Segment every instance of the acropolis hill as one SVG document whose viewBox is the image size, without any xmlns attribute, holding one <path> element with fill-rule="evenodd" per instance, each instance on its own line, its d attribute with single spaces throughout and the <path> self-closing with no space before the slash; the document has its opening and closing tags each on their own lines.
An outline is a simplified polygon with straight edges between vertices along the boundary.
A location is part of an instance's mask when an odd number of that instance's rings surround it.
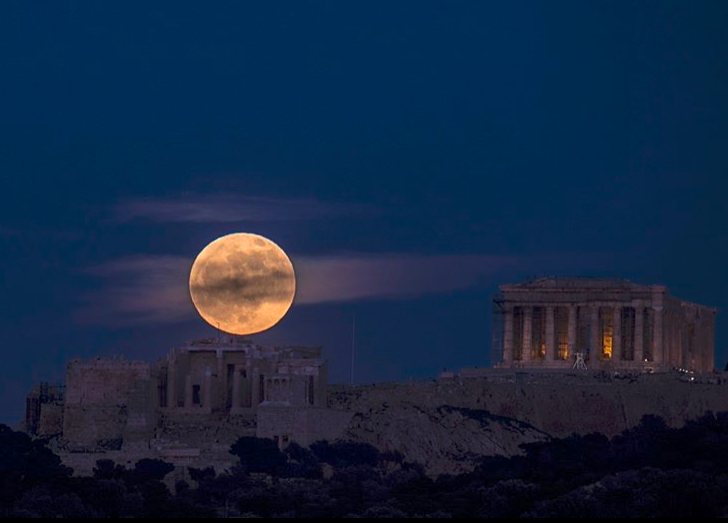
<svg viewBox="0 0 728 523">
<path fill-rule="evenodd" d="M 708 411 L 728 411 L 728 380 L 724 374 L 712 372 L 714 309 L 671 298 L 661 286 L 644 287 L 619 280 L 541 280 L 518 287 L 504 286 L 494 302 L 501 321 L 493 334 L 497 368 L 468 368 L 456 373 L 442 373 L 436 380 L 389 384 L 347 386 L 327 384 L 327 366 L 318 348 L 260 346 L 244 338 L 199 341 L 172 350 L 158 362 L 115 360 L 72 361 L 68 366 L 65 390 L 43 384 L 27 397 L 26 430 L 40 437 L 52 437 L 62 459 L 79 474 L 90 473 L 97 459 L 108 458 L 127 464 L 143 458 L 160 458 L 181 466 L 228 468 L 234 463 L 228 449 L 241 435 L 271 438 L 282 448 L 292 441 L 307 445 L 318 440 L 349 439 L 373 444 L 381 450 L 401 451 L 407 459 L 423 463 L 430 474 L 470 470 L 477 455 L 512 455 L 522 452 L 518 445 L 550 438 L 595 432 L 611 436 L 637 424 L 644 415 L 653 413 L 675 427 Z"/>
</svg>

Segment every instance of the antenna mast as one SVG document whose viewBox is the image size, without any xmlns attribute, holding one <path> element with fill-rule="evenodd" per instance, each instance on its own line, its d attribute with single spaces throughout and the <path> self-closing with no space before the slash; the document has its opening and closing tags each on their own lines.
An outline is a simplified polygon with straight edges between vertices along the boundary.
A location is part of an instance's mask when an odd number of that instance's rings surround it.
<svg viewBox="0 0 728 523">
<path fill-rule="evenodd" d="M 351 362 L 350 377 L 351 385 L 355 384 L 354 383 L 354 373 L 355 351 L 355 330 L 356 322 L 355 309 L 353 313 L 352 328 L 351 353 Z"/>
</svg>

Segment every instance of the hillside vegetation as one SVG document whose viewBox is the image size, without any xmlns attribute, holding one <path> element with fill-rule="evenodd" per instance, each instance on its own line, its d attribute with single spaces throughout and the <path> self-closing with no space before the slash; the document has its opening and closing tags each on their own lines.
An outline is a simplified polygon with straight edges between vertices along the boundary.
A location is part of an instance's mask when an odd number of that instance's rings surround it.
<svg viewBox="0 0 728 523">
<path fill-rule="evenodd" d="M 646 416 L 633 428 L 611 438 L 598 434 L 576 435 L 524 444 L 522 455 L 480 457 L 473 471 L 455 475 L 428 476 L 421 465 L 408 462 L 401 453 L 382 453 L 370 444 L 358 442 L 318 442 L 305 449 L 293 443 L 282 452 L 269 440 L 241 437 L 230 449 L 240 462 L 227 473 L 215 474 L 214 469 L 189 469 L 189 481 L 178 481 L 172 491 L 162 482 L 173 466 L 157 460 L 141 460 L 130 470 L 100 459 L 92 477 L 75 477 L 42 442 L 0 425 L 0 507 L 5 517 L 212 517 L 237 516 L 341 517 L 346 516 L 381 517 L 431 516 L 451 517 L 715 517 L 728 515 L 728 412 L 716 414 L 709 413 L 678 428 L 671 428 L 658 416 Z"/>
</svg>

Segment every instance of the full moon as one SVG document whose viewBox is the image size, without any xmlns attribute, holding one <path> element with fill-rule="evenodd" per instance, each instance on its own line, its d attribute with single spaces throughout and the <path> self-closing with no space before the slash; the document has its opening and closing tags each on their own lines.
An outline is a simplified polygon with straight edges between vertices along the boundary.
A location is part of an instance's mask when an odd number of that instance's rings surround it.
<svg viewBox="0 0 728 523">
<path fill-rule="evenodd" d="M 231 334 L 242 335 L 254 334 L 269 329 L 283 318 L 291 306 L 295 293 L 295 276 L 292 264 L 285 252 L 273 242 L 259 235 L 247 233 L 234 233 L 219 238 L 211 242 L 199 253 L 191 269 L 189 283 L 191 299 L 201 317 L 214 327 Z"/>
</svg>

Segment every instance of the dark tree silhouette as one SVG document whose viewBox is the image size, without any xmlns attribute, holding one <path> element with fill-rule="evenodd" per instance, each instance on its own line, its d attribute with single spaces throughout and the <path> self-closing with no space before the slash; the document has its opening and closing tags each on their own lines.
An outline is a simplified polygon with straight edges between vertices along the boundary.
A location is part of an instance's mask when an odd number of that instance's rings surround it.
<svg viewBox="0 0 728 523">
<path fill-rule="evenodd" d="M 314 443 L 310 447 L 311 450 L 321 462 L 329 463 L 336 468 L 342 468 L 354 465 L 365 465 L 374 466 L 378 463 L 380 454 L 378 450 L 373 446 L 367 443 L 351 442 L 349 441 L 330 443 L 326 441 L 319 441 Z"/>
<path fill-rule="evenodd" d="M 267 473 L 273 475 L 277 475 L 286 462 L 286 458 L 281 452 L 275 442 L 269 439 L 250 437 L 240 437 L 231 447 L 230 453 L 239 457 L 241 464 L 247 472 L 252 472 Z"/>
</svg>

